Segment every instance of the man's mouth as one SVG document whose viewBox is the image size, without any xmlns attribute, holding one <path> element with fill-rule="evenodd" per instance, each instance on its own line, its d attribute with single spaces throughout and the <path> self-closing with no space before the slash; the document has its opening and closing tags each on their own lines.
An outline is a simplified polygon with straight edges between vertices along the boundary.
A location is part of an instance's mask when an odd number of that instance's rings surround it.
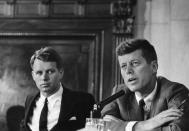
<svg viewBox="0 0 189 131">
<path fill-rule="evenodd" d="M 136 80 L 136 78 L 130 78 L 129 77 L 128 82 L 132 82 Z"/>
<path fill-rule="evenodd" d="M 50 85 L 48 84 L 41 84 L 42 87 L 48 87 Z"/>
</svg>

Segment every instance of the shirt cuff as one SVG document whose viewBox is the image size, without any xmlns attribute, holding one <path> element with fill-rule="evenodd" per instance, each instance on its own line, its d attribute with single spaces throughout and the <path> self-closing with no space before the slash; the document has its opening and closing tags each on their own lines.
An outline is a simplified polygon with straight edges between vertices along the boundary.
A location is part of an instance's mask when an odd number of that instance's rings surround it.
<svg viewBox="0 0 189 131">
<path fill-rule="evenodd" d="M 125 131 L 132 131 L 133 130 L 133 126 L 138 122 L 136 121 L 131 121 L 130 123 L 129 121 L 125 128 Z"/>
</svg>

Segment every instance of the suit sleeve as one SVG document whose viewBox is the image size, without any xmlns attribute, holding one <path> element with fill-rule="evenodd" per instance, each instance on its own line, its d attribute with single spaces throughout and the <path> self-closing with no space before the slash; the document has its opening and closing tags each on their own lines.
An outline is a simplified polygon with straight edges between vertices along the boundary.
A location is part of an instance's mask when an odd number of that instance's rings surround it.
<svg viewBox="0 0 189 131">
<path fill-rule="evenodd" d="M 174 86 L 167 96 L 168 96 L 167 98 L 168 104 L 168 108 L 177 108 L 185 99 L 186 101 L 186 103 L 181 106 L 181 110 L 182 109 L 184 114 L 182 116 L 180 119 L 173 121 L 153 131 L 189 131 L 189 99 L 188 95 L 189 93 L 188 89 L 184 86 L 180 84 L 178 84 Z"/>
<path fill-rule="evenodd" d="M 105 115 L 111 115 L 117 118 L 120 118 L 119 108 L 116 100 L 114 100 L 114 101 L 108 104 L 102 109 L 101 114 L 103 118 Z M 116 93 L 117 91 L 116 92 L 117 88 L 118 87 L 114 87 L 112 91 L 112 95 Z"/>
<path fill-rule="evenodd" d="M 123 121 L 120 114 L 120 110 L 118 105 L 117 100 L 114 100 L 114 101 L 106 105 L 101 112 L 102 118 L 103 116 L 106 120 L 106 116 L 110 116 L 114 119 L 109 120 L 108 128 L 112 131 L 126 131 L 126 127 L 128 123 L 128 121 Z M 115 87 L 114 87 L 112 91 L 112 95 L 121 90 L 123 88 Z"/>
</svg>

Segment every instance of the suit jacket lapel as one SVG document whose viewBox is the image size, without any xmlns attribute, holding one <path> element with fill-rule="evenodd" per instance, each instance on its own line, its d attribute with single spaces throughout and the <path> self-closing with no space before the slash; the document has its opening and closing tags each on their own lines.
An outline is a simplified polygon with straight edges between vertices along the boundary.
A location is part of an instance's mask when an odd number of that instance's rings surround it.
<svg viewBox="0 0 189 131">
<path fill-rule="evenodd" d="M 33 109 L 34 109 L 36 105 L 35 106 L 36 102 L 36 101 L 39 97 L 39 93 L 38 93 L 35 95 L 30 99 L 28 99 L 28 105 L 25 112 L 26 112 L 25 115 L 25 124 L 27 127 L 27 123 L 30 122 L 30 118 L 33 114 Z"/>
<path fill-rule="evenodd" d="M 63 122 L 64 122 L 70 118 L 72 114 L 71 115 L 73 108 L 74 104 L 73 103 L 71 100 L 71 98 L 70 93 L 68 89 L 64 88 L 63 91 L 61 105 L 60 113 L 57 125 Z"/>
<path fill-rule="evenodd" d="M 158 79 L 157 80 L 157 88 L 156 93 L 152 102 L 150 109 L 150 117 L 154 116 L 156 113 L 156 107 L 158 107 L 157 104 L 160 98 L 159 99 L 160 95 L 160 83 Z"/>
<path fill-rule="evenodd" d="M 164 108 L 168 108 L 165 106 L 168 105 L 164 102 L 166 102 L 164 99 L 164 98 L 162 94 L 164 94 L 165 90 L 163 90 L 163 93 L 161 89 L 163 85 L 162 84 L 161 79 L 158 78 L 157 81 L 157 90 L 154 98 L 151 105 L 150 113 L 150 117 L 152 117 L 159 113 L 160 112 L 164 110 Z"/>
</svg>

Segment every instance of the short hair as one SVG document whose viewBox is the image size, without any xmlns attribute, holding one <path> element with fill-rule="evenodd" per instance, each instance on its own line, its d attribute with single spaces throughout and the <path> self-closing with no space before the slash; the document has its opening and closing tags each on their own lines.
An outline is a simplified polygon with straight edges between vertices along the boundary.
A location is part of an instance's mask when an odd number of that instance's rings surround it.
<svg viewBox="0 0 189 131">
<path fill-rule="evenodd" d="M 43 48 L 42 48 L 38 50 L 36 50 L 34 54 L 31 56 L 30 63 L 32 69 L 33 69 L 33 65 L 35 60 L 37 59 L 47 62 L 56 62 L 56 65 L 59 70 L 64 68 L 63 67 L 61 56 L 51 47 L 45 47 Z"/>
<path fill-rule="evenodd" d="M 145 59 L 146 59 L 147 63 L 149 63 L 153 61 L 154 60 L 158 61 L 157 60 L 157 55 L 153 45 L 149 44 L 151 43 L 144 39 L 129 39 L 131 40 L 127 40 L 120 43 L 116 49 L 116 52 L 118 56 L 122 56 L 126 54 L 130 53 L 139 49 L 143 50 L 142 51 L 142 54 Z"/>
</svg>

